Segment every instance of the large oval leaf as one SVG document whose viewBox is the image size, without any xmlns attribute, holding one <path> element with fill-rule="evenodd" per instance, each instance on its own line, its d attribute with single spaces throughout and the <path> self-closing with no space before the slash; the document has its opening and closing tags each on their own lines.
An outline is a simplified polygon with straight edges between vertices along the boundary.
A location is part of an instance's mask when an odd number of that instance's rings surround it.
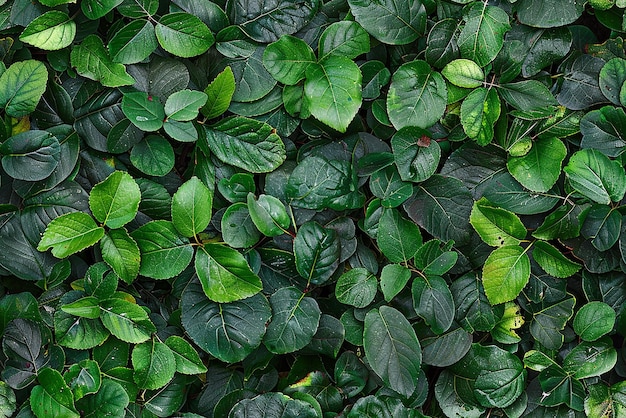
<svg viewBox="0 0 626 418">
<path fill-rule="evenodd" d="M 493 6 L 489 6 L 485 3 L 474 3 L 466 9 L 464 15 L 465 25 L 459 34 L 458 43 L 462 57 L 469 59 L 477 63 L 481 67 L 483 67 L 493 60 L 498 54 L 504 43 L 504 35 L 511 27 L 509 23 L 509 16 L 503 9 Z"/>
<path fill-rule="evenodd" d="M 24 29 L 19 37 L 20 40 L 41 49 L 48 50 L 58 50 L 69 46 L 73 41 L 76 34 L 76 23 L 64 12 L 57 10 L 50 10 L 35 19 Z"/>
<path fill-rule="evenodd" d="M 108 43 L 108 47 L 112 61 L 124 64 L 134 64 L 142 61 L 148 57 L 158 46 L 154 25 L 150 21 L 138 19 L 131 22 L 122 28 L 113 35 Z"/>
<path fill-rule="evenodd" d="M 384 305 L 368 312 L 365 318 L 363 342 L 365 353 L 370 365 L 374 371 L 384 382 L 388 387 L 408 398 L 414 392 L 421 365 L 421 348 L 415 332 L 404 315 L 394 308 Z"/>
<path fill-rule="evenodd" d="M 158 389 L 164 386 L 173 378 L 176 371 L 176 363 L 174 355 L 171 349 L 165 344 L 159 341 L 150 340 L 135 346 L 132 351 L 131 359 L 133 367 L 133 379 L 140 389 Z"/>
<path fill-rule="evenodd" d="M 566 25 L 575 21 L 582 15 L 585 2 L 582 0 L 556 0 L 548 2 L 540 0 L 522 0 L 516 4 L 519 20 L 526 25 L 543 28 L 557 27 Z"/>
<path fill-rule="evenodd" d="M 424 319 L 432 331 L 437 334 L 441 334 L 449 329 L 452 324 L 455 313 L 455 306 L 453 298 L 447 283 L 441 276 L 428 276 L 426 277 L 416 277 L 413 281 L 411 289 L 414 310 L 418 315 Z"/>
<path fill-rule="evenodd" d="M 222 361 L 229 363 L 233 363 L 241 361 L 260 345 L 266 330 L 265 324 L 271 316 L 270 306 L 266 298 L 260 294 L 239 301 L 223 304 L 213 302 L 207 298 L 203 289 L 199 282 L 194 280 L 186 288 L 181 297 L 182 323 L 186 331 L 196 344 L 205 351 Z"/>
<path fill-rule="evenodd" d="M 156 37 L 160 45 L 167 51 L 179 57 L 188 58 L 196 56 L 205 52 L 212 46 L 215 41 L 213 35 L 207 26 L 197 16 L 182 12 L 177 12 L 164 15 L 158 22 L 155 31 Z"/>
<path fill-rule="evenodd" d="M 4 170 L 13 178 L 28 181 L 37 181 L 44 180 L 54 172 L 60 162 L 61 157 L 60 152 L 61 148 L 58 139 L 50 133 L 46 131 L 34 130 L 30 130 L 11 137 L 0 145 L 0 153 L 2 157 L 1 163 Z"/>
<path fill-rule="evenodd" d="M 416 127 L 406 126 L 395 133 L 391 140 L 391 144 L 395 162 L 402 180 L 416 182 L 423 182 L 433 175 L 438 167 L 441 156 L 441 149 L 437 141 L 431 140 L 428 131 Z"/>
<path fill-rule="evenodd" d="M 213 193 L 197 177 L 193 176 L 179 187 L 172 197 L 171 216 L 172 214 L 172 223 L 181 234 L 186 237 L 192 237 L 201 232 L 207 227 L 211 219 L 212 213 L 212 209 Z"/>
<path fill-rule="evenodd" d="M 37 105 L 46 89 L 46 84 L 48 77 L 48 73 L 46 68 L 43 63 L 35 60 L 27 60 L 14 63 L 0 75 L 0 107 L 5 108 L 8 115 L 17 118 L 22 117 L 34 111 Z"/>
<path fill-rule="evenodd" d="M 402 1 L 384 0 L 374 2 L 367 0 L 349 0 L 350 9 L 356 20 L 359 23 L 373 36 L 385 44 L 400 45 L 408 44 L 424 34 L 426 27 L 426 11 L 422 1 L 400 0 Z"/>
<path fill-rule="evenodd" d="M 416 60 L 403 64 L 393 75 L 387 98 L 387 110 L 389 114 L 389 119 L 393 125 L 398 130 L 406 126 L 415 126 L 425 129 L 435 124 L 444 114 L 447 102 L 447 91 L 444 79 L 438 72 L 433 71 L 425 61 Z"/>
<path fill-rule="evenodd" d="M 32 389 L 31 395 L 33 398 L 30 404 L 33 411 L 39 418 L 47 415 L 60 416 L 71 418 L 79 418 L 80 416 L 75 408 L 72 392 L 64 380 L 62 375 L 56 370 L 48 367 L 40 371 L 38 375 L 39 384 Z"/>
</svg>

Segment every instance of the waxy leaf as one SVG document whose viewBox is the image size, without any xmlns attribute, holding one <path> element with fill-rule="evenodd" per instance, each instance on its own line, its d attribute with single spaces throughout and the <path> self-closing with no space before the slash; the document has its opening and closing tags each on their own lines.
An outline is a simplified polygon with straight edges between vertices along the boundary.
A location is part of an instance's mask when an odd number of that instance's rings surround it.
<svg viewBox="0 0 626 418">
<path fill-rule="evenodd" d="M 509 16 L 503 9 L 493 6 L 489 6 L 485 3 L 474 3 L 465 11 L 464 15 L 465 25 L 459 34 L 458 43 L 462 58 L 470 59 L 475 62 L 481 67 L 483 67 L 492 61 L 499 53 L 504 43 L 504 35 L 511 27 L 509 23 Z"/>
<path fill-rule="evenodd" d="M 589 149 L 583 149 L 574 153 L 567 164 L 564 169 L 566 176 L 573 188 L 591 200 L 601 204 L 609 204 L 611 201 L 616 202 L 621 200 L 626 192 L 626 175 L 623 168 L 617 161 L 613 161 L 597 150 Z"/>
<path fill-rule="evenodd" d="M 498 247 L 509 245 L 518 245 L 520 241 L 526 238 L 527 232 L 526 228 L 518 216 L 511 212 L 493 205 L 486 199 L 483 198 L 474 203 L 470 217 L 470 222 L 483 241 L 491 246 Z"/>
<path fill-rule="evenodd" d="M 135 126 L 143 131 L 158 131 L 162 126 L 165 119 L 165 113 L 163 104 L 157 99 L 144 92 L 130 92 L 123 95 L 121 108 L 124 114 Z"/>
<path fill-rule="evenodd" d="M 494 125 L 500 115 L 501 109 L 501 105 L 499 97 L 495 89 L 490 89 L 483 87 L 479 87 L 471 92 L 463 101 L 461 107 L 461 122 L 464 130 L 468 137 L 475 139 L 479 145 L 487 145 L 492 141 L 494 134 Z"/>
<path fill-rule="evenodd" d="M 304 224 L 299 228 L 293 244 L 296 268 L 298 272 L 308 283 L 320 285 L 329 280 L 339 265 L 340 247 L 339 237 L 334 229 L 325 228 L 316 222 L 311 221 Z"/>
<path fill-rule="evenodd" d="M 468 59 L 457 59 L 450 62 L 442 69 L 441 74 L 453 84 L 459 87 L 468 88 L 474 88 L 482 86 L 484 81 L 485 75 L 481 67 L 473 61 Z"/>
<path fill-rule="evenodd" d="M 604 337 L 594 342 L 584 341 L 572 349 L 568 354 L 563 361 L 563 369 L 578 379 L 583 379 L 602 375 L 612 370 L 615 366 L 617 362 L 617 352 L 613 345 L 612 340 L 608 337 Z"/>
<path fill-rule="evenodd" d="M 288 214 L 284 204 L 280 200 L 275 197 L 270 195 L 262 194 L 256 200 L 253 193 L 248 193 L 247 198 L 247 205 L 250 215 L 254 224 L 259 231 L 265 235 L 271 237 L 284 234 L 291 223 L 291 219 Z"/>
<path fill-rule="evenodd" d="M 436 334 L 442 334 L 450 328 L 454 319 L 455 311 L 455 306 L 452 294 L 445 280 L 439 276 L 427 276 L 425 277 L 416 277 L 413 281 L 411 289 L 414 310 L 419 316 L 423 318 L 430 328 Z"/>
<path fill-rule="evenodd" d="M 359 308 L 363 308 L 369 305 L 374 299 L 376 295 L 378 282 L 376 276 L 371 273 L 365 268 L 359 267 L 350 270 L 339 277 L 335 289 L 335 296 L 339 302 Z"/>
<path fill-rule="evenodd" d="M 229 414 L 229 418 L 242 418 L 254 416 L 260 418 L 317 418 L 319 414 L 311 403 L 304 400 L 297 399 L 293 399 L 282 393 L 271 392 L 259 395 L 251 399 L 243 399 L 234 405 Z"/>
<path fill-rule="evenodd" d="M 361 25 L 356 22 L 345 21 L 335 22 L 325 29 L 321 36 L 319 41 L 318 52 L 320 62 L 333 55 L 346 57 L 352 59 L 369 52 L 370 48 L 369 34 L 365 31 Z"/>
<path fill-rule="evenodd" d="M 257 243 L 261 237 L 261 234 L 255 225 L 251 217 L 247 205 L 242 202 L 237 202 L 230 206 L 224 211 L 220 222 L 221 226 L 222 237 L 225 243 L 234 248 L 247 248 L 251 247 Z"/>
<path fill-rule="evenodd" d="M 552 188 L 560 176 L 561 170 L 561 165 L 567 154 L 567 150 L 562 141 L 557 138 L 545 138 L 534 141 L 531 149 L 526 155 L 517 157 L 509 157 L 507 163 L 507 167 L 512 176 L 525 187 L 531 191 L 540 192 L 546 192 Z"/>
<path fill-rule="evenodd" d="M 571 410 L 575 410 L 582 411 L 585 394 L 585 389 L 581 382 L 565 371 L 560 365 L 555 364 L 547 368 L 540 373 L 539 380 L 541 386 L 542 394 L 541 404 L 548 406 L 566 405 Z"/>
<path fill-rule="evenodd" d="M 84 318 L 95 319 L 99 317 L 100 313 L 100 309 L 97 298 L 92 296 L 87 296 L 70 303 L 65 304 L 60 307 L 63 311 L 71 315 L 72 315 Z"/>
<path fill-rule="evenodd" d="M 221 303 L 231 302 L 247 298 L 260 292 L 263 286 L 261 280 L 251 269 L 243 255 L 234 249 L 220 244 L 206 244 L 198 249 L 195 260 L 195 268 L 205 293 L 209 299 Z"/>
<path fill-rule="evenodd" d="M 305 77 L 307 68 L 317 61 L 313 51 L 309 45 L 301 39 L 286 34 L 276 41 L 267 46 L 263 54 L 263 64 L 270 74 L 278 81 L 286 85 L 295 85 Z"/>
<path fill-rule="evenodd" d="M 38 378 L 39 384 L 32 389 L 31 395 L 33 398 L 30 404 L 33 411 L 38 417 L 43 417 L 47 415 L 60 416 L 71 418 L 79 418 L 80 416 L 75 408 L 72 392 L 63 379 L 62 375 L 57 370 L 47 367 L 38 372 Z"/>
<path fill-rule="evenodd" d="M 116 171 L 111 174 L 102 182 L 94 186 L 90 193 L 89 204 L 91 210 L 94 216 L 98 221 L 112 229 L 121 227 L 134 219 L 138 211 L 139 204 L 141 199 L 141 193 L 138 185 L 128 173 L 120 171 Z"/>
<path fill-rule="evenodd" d="M 165 343 L 171 350 L 174 355 L 176 367 L 176 372 L 184 374 L 193 375 L 199 374 L 207 372 L 207 368 L 203 363 L 196 349 L 184 338 L 173 334 L 172 336 L 168 337 Z"/>
<path fill-rule="evenodd" d="M 3 169 L 13 178 L 27 181 L 38 181 L 43 180 L 50 176 L 58 166 L 61 160 L 61 147 L 57 138 L 47 131 L 37 130 L 30 130 L 10 137 L 0 145 L 0 153 L 2 156 L 1 164 Z"/>
<path fill-rule="evenodd" d="M 148 57 L 158 46 L 154 25 L 150 21 L 138 19 L 131 22 L 116 32 L 111 38 L 107 46 L 112 60 L 124 64 L 133 64 L 141 62 Z"/>
<path fill-rule="evenodd" d="M 213 193 L 198 178 L 194 176 L 181 185 L 173 196 L 171 213 L 172 217 L 172 223 L 181 234 L 186 237 L 192 237 L 203 231 L 208 225 L 211 219 L 212 213 L 212 209 Z"/>
<path fill-rule="evenodd" d="M 81 3 L 81 9 L 85 15 L 91 20 L 95 20 L 104 16 L 111 11 L 117 6 L 123 2 L 123 0 L 86 0 Z"/>
<path fill-rule="evenodd" d="M 595 341 L 606 334 L 612 331 L 615 324 L 616 316 L 615 310 L 605 303 L 598 301 L 592 301 L 582 306 L 575 315 L 573 322 L 574 331 L 585 341 Z"/>
<path fill-rule="evenodd" d="M 176 371 L 176 363 L 174 355 L 171 349 L 164 343 L 153 340 L 149 340 L 135 346 L 132 351 L 131 360 L 134 371 L 133 376 L 134 381 L 140 389 L 158 389 L 164 386 L 173 378 Z"/>
<path fill-rule="evenodd" d="M 279 167 L 286 158 L 284 144 L 273 128 L 263 122 L 236 116 L 224 119 L 206 129 L 206 138 L 209 148 L 221 161 L 246 170 L 253 173 L 262 173 L 272 171 Z"/>
<path fill-rule="evenodd" d="M 100 302 L 101 312 L 100 317 L 105 327 L 116 337 L 121 340 L 129 343 L 138 344 L 150 339 L 152 333 L 156 332 L 156 328 L 149 318 L 145 310 L 138 305 L 127 300 L 114 297 Z"/>
<path fill-rule="evenodd" d="M 383 305 L 379 308 L 370 310 L 365 317 L 363 343 L 366 356 L 372 369 L 384 382 L 390 388 L 404 396 L 409 397 L 414 392 L 421 365 L 421 347 L 414 330 L 404 315 L 393 307 Z"/>
<path fill-rule="evenodd" d="M 285 354 L 301 349 L 311 341 L 317 330 L 321 316 L 321 312 L 315 299 L 307 296 L 294 287 L 283 287 L 274 293 L 270 298 L 270 303 L 272 310 L 272 319 L 268 327 L 263 342 L 269 351 L 276 354 Z"/>
<path fill-rule="evenodd" d="M 401 178 L 405 181 L 422 182 L 426 180 L 436 172 L 441 156 L 441 149 L 438 142 L 430 139 L 429 132 L 423 129 L 415 127 L 408 126 L 402 128 L 392 136 L 391 142 L 395 163 Z"/>
<path fill-rule="evenodd" d="M 447 90 L 442 75 L 432 70 L 426 61 L 416 60 L 404 64 L 393 74 L 387 98 L 387 109 L 391 123 L 398 130 L 406 126 L 414 126 L 425 129 L 435 124 L 444 114 L 447 102 Z"/>
<path fill-rule="evenodd" d="M 181 297 L 182 323 L 186 331 L 195 343 L 202 349 L 223 362 L 232 363 L 242 361 L 260 345 L 266 330 L 266 323 L 272 315 L 268 301 L 261 293 L 249 298 L 224 304 L 213 302 L 207 298 L 199 282 L 195 279 L 185 289 Z"/>
<path fill-rule="evenodd" d="M 207 119 L 212 119 L 223 114 L 228 108 L 231 102 L 232 97 L 235 91 L 235 79 L 231 67 L 226 67 L 223 71 L 218 74 L 204 90 L 204 92 L 207 96 L 207 101 L 203 107 L 200 110 Z"/>
<path fill-rule="evenodd" d="M 100 82 L 103 86 L 112 87 L 131 85 L 136 81 L 127 73 L 123 64 L 113 62 L 103 44 L 101 39 L 96 35 L 92 34 L 87 36 L 80 45 L 73 48 L 71 52 L 71 61 L 72 65 L 81 76 Z"/>
<path fill-rule="evenodd" d="M 173 147 L 167 139 L 159 135 L 148 135 L 133 146 L 130 155 L 130 159 L 133 165 L 142 172 L 151 176 L 163 176 L 170 172 L 174 167 L 175 163 L 175 155 Z"/>
<path fill-rule="evenodd" d="M 503 303 L 515 299 L 526 285 L 530 277 L 530 261 L 526 252 L 521 246 L 515 245 L 507 245 L 495 249 L 489 256 L 485 262 L 482 276 L 483 284 L 487 297 L 492 305 Z"/>
<path fill-rule="evenodd" d="M 81 212 L 71 212 L 54 219 L 47 227 L 37 247 L 38 251 L 45 251 L 52 247 L 52 254 L 58 258 L 64 258 L 91 246 L 100 240 L 104 235 L 104 229 L 96 224 L 92 217 L 85 213 Z"/>
<path fill-rule="evenodd" d="M 139 248 L 137 244 L 123 228 L 107 231 L 100 241 L 100 247 L 103 259 L 113 270 L 118 277 L 128 284 L 132 283 L 139 273 L 141 257 Z"/>
<path fill-rule="evenodd" d="M 141 257 L 140 274 L 149 277 L 157 279 L 167 279 L 176 276 L 188 266 L 194 254 L 194 250 L 185 238 L 179 234 L 173 223 L 163 220 L 156 220 L 143 225 L 132 232 L 131 236 L 137 243 L 141 252 Z"/>
<path fill-rule="evenodd" d="M 426 27 L 426 11 L 422 1 L 402 1 L 384 0 L 373 2 L 366 0 L 349 0 L 350 10 L 359 24 L 375 38 L 384 43 L 394 45 L 401 45 L 408 44 L 424 34 Z"/>
<path fill-rule="evenodd" d="M 48 50 L 58 50 L 69 46 L 74 40 L 76 33 L 76 23 L 64 12 L 57 10 L 50 10 L 35 19 L 24 29 L 19 37 L 20 40 L 41 49 Z"/>
<path fill-rule="evenodd" d="M 617 106 L 621 105 L 621 99 L 623 95 L 622 91 L 622 87 L 626 79 L 626 61 L 622 58 L 613 58 L 607 62 L 602 68 L 600 72 L 599 86 L 602 92 L 610 102 Z"/>
<path fill-rule="evenodd" d="M 450 62 L 460 57 L 457 40 L 457 34 L 459 23 L 457 19 L 448 18 L 437 21 L 431 29 L 428 35 L 425 53 L 425 59 L 428 63 L 437 68 L 441 68 Z"/>
<path fill-rule="evenodd" d="M 95 393 L 100 389 L 102 382 L 101 371 L 98 365 L 98 363 L 92 360 L 86 359 L 72 365 L 64 375 L 64 379 L 68 384 L 74 395 L 74 400 L 79 400 L 87 395 Z"/>
<path fill-rule="evenodd" d="M 27 60 L 14 63 L 0 75 L 0 107 L 5 109 L 6 113 L 11 117 L 18 118 L 28 115 L 34 111 L 42 96 L 46 89 L 46 84 L 48 77 L 48 73 L 43 63 L 35 60 Z"/>
<path fill-rule="evenodd" d="M 406 286 L 411 276 L 411 271 L 407 268 L 398 264 L 388 264 L 383 267 L 380 277 L 380 287 L 386 301 L 389 302 Z"/>
<path fill-rule="evenodd" d="M 112 380 L 104 379 L 97 393 L 92 395 L 88 395 L 76 402 L 76 408 L 83 412 L 83 417 L 94 418 L 101 414 L 105 414 L 109 416 L 120 416 L 125 413 L 125 409 L 129 403 L 129 396 L 122 384 Z"/>
<path fill-rule="evenodd" d="M 547 242 L 543 241 L 536 241 L 532 254 L 533 258 L 541 268 L 553 277 L 562 278 L 570 277 L 580 270 L 581 265 L 569 259 L 560 251 L 558 249 Z"/>
<path fill-rule="evenodd" d="M 155 33 L 159 44 L 168 52 L 179 57 L 188 58 L 199 55 L 207 51 L 214 44 L 215 40 L 209 28 L 196 16 L 182 12 L 168 13 L 160 18 L 156 26 Z"/>
<path fill-rule="evenodd" d="M 306 105 L 313 116 L 330 127 L 340 132 L 345 132 L 361 106 L 362 100 L 361 89 L 362 75 L 358 66 L 351 60 L 343 56 L 336 56 L 332 55 L 319 64 L 313 64 L 307 67 L 304 88 L 304 96 Z"/>
<path fill-rule="evenodd" d="M 208 97 L 204 92 L 186 89 L 174 93 L 167 98 L 164 109 L 168 119 L 178 121 L 189 121 L 197 118 L 200 108 L 206 104 Z"/>
<path fill-rule="evenodd" d="M 583 116 L 580 121 L 580 131 L 583 136 L 581 143 L 581 148 L 592 148 L 600 151 L 610 157 L 617 157 L 623 153 L 626 149 L 626 139 L 623 132 L 626 128 L 626 114 L 622 107 L 604 106 L 602 108 L 590 111 Z"/>
<path fill-rule="evenodd" d="M 524 24 L 535 27 L 544 28 L 563 26 L 576 21 L 581 15 L 584 9 L 584 1 L 580 0 L 557 0 L 548 2 L 544 2 L 540 0 L 520 0 L 516 5 L 519 20 Z"/>
</svg>

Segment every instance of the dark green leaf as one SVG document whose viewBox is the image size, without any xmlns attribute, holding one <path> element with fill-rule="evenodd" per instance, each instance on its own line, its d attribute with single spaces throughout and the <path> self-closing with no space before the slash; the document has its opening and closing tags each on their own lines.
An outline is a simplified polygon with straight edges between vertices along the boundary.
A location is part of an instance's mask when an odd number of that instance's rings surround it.
<svg viewBox="0 0 626 418">
<path fill-rule="evenodd" d="M 151 176 L 163 176 L 170 172 L 174 167 L 175 161 L 175 155 L 172 145 L 164 137 L 157 135 L 149 135 L 133 146 L 130 154 L 130 158 L 133 165 L 142 172 Z"/>
<path fill-rule="evenodd" d="M 228 207 L 221 217 L 221 227 L 222 237 L 225 243 L 235 248 L 246 248 L 251 247 L 259 241 L 261 234 L 255 225 L 246 204 L 242 202 L 238 202 Z"/>
<path fill-rule="evenodd" d="M 318 52 L 320 62 L 333 55 L 346 57 L 352 59 L 369 52 L 370 48 L 369 34 L 365 31 L 361 25 L 356 22 L 344 21 L 339 22 L 335 22 L 325 29 L 321 36 L 319 41 Z"/>
<path fill-rule="evenodd" d="M 502 47 L 504 40 L 504 34 L 510 29 L 509 18 L 508 14 L 502 9 L 498 7 L 490 6 L 484 3 L 473 3 L 464 12 L 465 25 L 459 34 L 458 43 L 462 57 L 472 60 L 482 67 L 491 62 L 497 55 Z"/>
<path fill-rule="evenodd" d="M 585 391 L 582 383 L 567 373 L 559 365 L 552 365 L 540 373 L 539 380 L 542 391 L 541 404 L 548 406 L 555 406 L 564 404 L 572 409 L 579 410 L 583 410 L 583 404 L 585 395 Z"/>
<path fill-rule="evenodd" d="M 371 175 L 369 185 L 372 192 L 375 196 L 381 199 L 381 204 L 385 207 L 393 208 L 399 206 L 413 194 L 413 184 L 403 181 L 395 166 L 389 166 L 375 172 Z"/>
<path fill-rule="evenodd" d="M 567 322 L 572 316 L 575 303 L 575 297 L 569 296 L 552 304 L 544 303 L 533 312 L 533 319 L 530 325 L 530 331 L 535 339 L 548 349 L 555 350 L 560 348 L 563 343 L 564 337 L 561 332 Z"/>
<path fill-rule="evenodd" d="M 82 398 L 86 395 L 95 393 L 100 389 L 102 381 L 100 369 L 97 362 L 86 359 L 72 365 L 64 375 L 64 379 L 74 394 L 74 399 L 77 400 Z"/>
<path fill-rule="evenodd" d="M 293 244 L 296 267 L 299 274 L 311 284 L 319 285 L 324 283 L 329 280 L 339 265 L 340 247 L 339 238 L 335 230 L 329 228 L 325 228 L 316 222 L 311 221 L 304 224 L 299 228 Z"/>
<path fill-rule="evenodd" d="M 2 154 L 2 167 L 12 178 L 28 181 L 35 181 L 44 180 L 52 174 L 59 164 L 61 159 L 61 147 L 58 139 L 47 131 L 34 130 L 30 130 L 11 137 L 0 145 L 0 154 Z"/>
<path fill-rule="evenodd" d="M 457 32 L 459 23 L 456 19 L 446 18 L 438 21 L 430 30 L 427 40 L 427 44 L 425 52 L 425 58 L 428 63 L 437 68 L 441 68 L 455 59 L 459 58 L 460 54 L 457 42 Z"/>
<path fill-rule="evenodd" d="M 313 406 L 305 401 L 292 399 L 281 393 L 272 392 L 260 395 L 250 399 L 245 399 L 237 403 L 230 412 L 228 418 L 242 418 L 254 416 L 260 418 L 317 418 L 318 416 Z"/>
<path fill-rule="evenodd" d="M 112 61 L 124 64 L 133 64 L 141 62 L 149 56 L 158 46 L 154 25 L 149 21 L 139 19 L 132 21 L 115 33 L 109 41 L 108 46 L 109 51 Z"/>
<path fill-rule="evenodd" d="M 519 20 L 523 23 L 530 26 L 544 28 L 563 26 L 573 22 L 581 16 L 584 8 L 584 2 L 580 0 L 571 1 L 569 0 L 560 0 L 552 1 L 547 3 L 539 0 L 521 0 L 517 5 Z"/>
<path fill-rule="evenodd" d="M 194 375 L 208 372 L 207 369 L 203 363 L 195 348 L 187 340 L 179 336 L 173 335 L 168 337 L 165 343 L 171 350 L 174 355 L 176 366 L 176 372 L 184 374 Z"/>
<path fill-rule="evenodd" d="M 55 313 L 54 317 L 55 335 L 56 341 L 62 346 L 79 350 L 89 349 L 102 344 L 111 333 L 102 325 L 102 321 L 98 320 L 76 317 L 66 313 L 59 309 Z M 84 293 L 77 291 L 70 291 L 60 299 L 60 303 L 65 304 L 71 303 L 84 297 Z M 117 278 L 115 284 L 117 286 Z"/>
<path fill-rule="evenodd" d="M 422 35 L 423 35 L 426 29 L 426 11 L 422 1 L 401 1 L 383 0 L 379 2 L 372 2 L 364 0 L 349 0 L 350 9 L 356 20 L 359 23 L 374 37 L 384 43 L 395 45 L 402 45 L 410 43 Z"/>
<path fill-rule="evenodd" d="M 620 382 L 609 387 L 602 383 L 598 383 L 588 386 L 588 394 L 584 404 L 586 414 L 590 417 L 598 417 L 617 418 L 626 412 L 626 383 Z"/>
<path fill-rule="evenodd" d="M 339 277 L 335 289 L 335 295 L 338 301 L 358 308 L 363 308 L 367 306 L 373 301 L 376 294 L 378 281 L 375 275 L 374 275 L 365 268 L 359 267 L 350 270 Z"/>
<path fill-rule="evenodd" d="M 567 178 L 574 189 L 595 202 L 602 204 L 609 204 L 611 201 L 616 202 L 622 199 L 626 190 L 626 175 L 623 168 L 617 161 L 613 161 L 600 152 L 592 149 L 583 149 L 573 154 L 564 170 Z"/>
<path fill-rule="evenodd" d="M 435 334 L 429 330 L 423 334 L 420 333 L 420 340 L 422 347 L 423 363 L 437 367 L 448 367 L 458 362 L 471 349 L 472 339 L 471 334 L 454 324 L 448 330 L 439 335 Z"/>
<path fill-rule="evenodd" d="M 542 83 L 536 80 L 525 80 L 520 82 L 508 83 L 504 83 L 499 86 L 498 91 L 504 100 L 517 109 L 523 111 L 532 111 L 538 109 L 543 109 L 558 103 L 548 88 Z"/>
<path fill-rule="evenodd" d="M 411 289 L 414 310 L 418 315 L 424 319 L 432 331 L 437 334 L 441 334 L 449 329 L 454 318 L 455 312 L 455 306 L 452 294 L 445 280 L 439 276 L 431 276 L 421 277 L 417 276 L 413 281 Z"/>
<path fill-rule="evenodd" d="M 604 64 L 604 59 L 585 54 L 579 56 L 572 60 L 565 63 L 564 68 L 560 69 L 564 72 L 563 81 L 560 92 L 556 95 L 559 104 L 573 110 L 582 110 L 594 105 L 606 102 L 606 99 L 599 86 L 599 73 Z"/>
<path fill-rule="evenodd" d="M 480 331 L 491 331 L 496 324 L 497 320 L 496 313 L 490 304 L 485 294 L 482 283 L 475 274 L 466 274 L 455 280 L 450 287 L 451 292 L 457 308 L 455 315 L 458 322 L 469 332 Z"/>
<path fill-rule="evenodd" d="M 622 58 L 613 58 L 607 62 L 602 68 L 600 72 L 599 86 L 602 92 L 609 101 L 615 105 L 621 105 L 622 91 L 622 86 L 626 80 L 626 61 Z"/>
<path fill-rule="evenodd" d="M 161 17 L 158 22 L 155 29 L 156 38 L 163 49 L 177 56 L 185 58 L 195 57 L 205 52 L 212 46 L 215 41 L 213 35 L 207 26 L 197 16 L 182 12 L 176 12 L 167 14 Z"/>
<path fill-rule="evenodd" d="M 592 148 L 600 151 L 610 157 L 617 157 L 622 154 L 626 147 L 626 139 L 623 132 L 626 127 L 626 114 L 621 107 L 606 106 L 599 109 L 593 110 L 585 114 L 580 121 L 580 130 L 583 136 L 581 143 L 582 148 Z"/>
<path fill-rule="evenodd" d="M 612 340 L 608 337 L 604 337 L 594 342 L 585 341 L 573 348 L 568 354 L 563 361 L 563 369 L 577 379 L 582 379 L 599 376 L 609 372 L 614 368 L 617 362 L 617 352 L 613 346 Z"/>
<path fill-rule="evenodd" d="M 416 182 L 423 182 L 433 175 L 438 167 L 441 156 L 441 149 L 437 141 L 431 140 L 429 132 L 420 128 L 407 126 L 401 129 L 392 137 L 391 142 L 395 163 L 402 180 Z"/>
<path fill-rule="evenodd" d="M 411 276 L 411 271 L 407 268 L 398 264 L 388 264 L 383 267 L 380 277 L 380 287 L 386 301 L 389 302 L 406 286 Z"/>
<path fill-rule="evenodd" d="M 403 217 L 397 209 L 385 209 L 380 219 L 378 229 L 377 242 L 381 251 L 391 262 L 398 263 L 406 262 L 414 257 L 422 243 L 422 237 L 419 227 Z"/>
</svg>

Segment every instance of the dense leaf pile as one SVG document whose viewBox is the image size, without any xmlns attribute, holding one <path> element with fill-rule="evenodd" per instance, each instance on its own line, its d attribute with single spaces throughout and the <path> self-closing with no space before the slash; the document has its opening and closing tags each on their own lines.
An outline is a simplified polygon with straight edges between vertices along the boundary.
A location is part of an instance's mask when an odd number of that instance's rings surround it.
<svg viewBox="0 0 626 418">
<path fill-rule="evenodd" d="M 626 67 L 625 0 L 181 0 L 0 0 L 0 417 L 350 417 L 626 417 L 626 204 Z"/>
</svg>

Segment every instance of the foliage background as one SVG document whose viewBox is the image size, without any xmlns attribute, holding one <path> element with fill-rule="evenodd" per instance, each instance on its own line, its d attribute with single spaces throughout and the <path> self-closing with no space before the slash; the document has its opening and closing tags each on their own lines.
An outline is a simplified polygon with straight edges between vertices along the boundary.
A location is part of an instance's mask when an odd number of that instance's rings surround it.
<svg viewBox="0 0 626 418">
<path fill-rule="evenodd" d="M 624 220 L 626 103 L 625 0 L 376 0 L 74 0 L 0 0 L 0 337 L 0 416 L 35 417 L 334 417 L 626 417 L 625 315 L 626 227 Z"/>
</svg>

